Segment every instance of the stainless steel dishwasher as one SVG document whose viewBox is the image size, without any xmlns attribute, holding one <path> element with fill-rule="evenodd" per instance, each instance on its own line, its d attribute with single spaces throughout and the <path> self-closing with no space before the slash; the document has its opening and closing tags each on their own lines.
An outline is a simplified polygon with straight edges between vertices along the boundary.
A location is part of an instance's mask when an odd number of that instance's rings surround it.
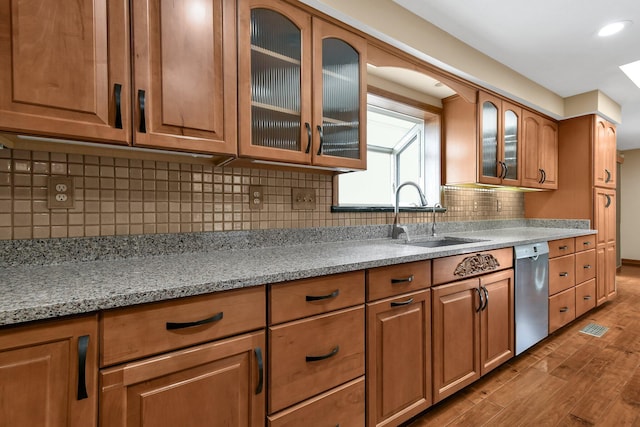
<svg viewBox="0 0 640 427">
<path fill-rule="evenodd" d="M 549 250 L 547 242 L 517 246 L 514 248 L 515 260 L 515 340 L 516 356 L 548 336 L 548 276 Z"/>
</svg>

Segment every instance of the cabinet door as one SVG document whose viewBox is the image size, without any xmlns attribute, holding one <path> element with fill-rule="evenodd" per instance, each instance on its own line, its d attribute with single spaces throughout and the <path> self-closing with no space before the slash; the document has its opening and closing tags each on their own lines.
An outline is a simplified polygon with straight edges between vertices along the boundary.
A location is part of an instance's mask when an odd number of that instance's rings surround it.
<svg viewBox="0 0 640 427">
<path fill-rule="evenodd" d="M 97 415 L 97 337 L 98 323 L 95 315 L 79 319 L 48 322 L 26 327 L 5 328 L 0 331 L 0 426 L 29 426 L 80 427 L 96 425 Z"/>
<path fill-rule="evenodd" d="M 480 354 L 480 320 L 479 311 L 481 304 L 479 296 L 479 279 L 470 279 L 450 284 L 432 288 L 432 337 L 433 359 L 433 401 L 437 402 L 452 394 L 478 379 L 481 371 Z"/>
<path fill-rule="evenodd" d="M 311 119 L 311 18 L 309 14 L 280 0 L 240 0 L 238 4 L 239 10 L 239 30 L 238 34 L 239 56 L 239 154 L 247 157 L 296 163 L 311 163 L 312 128 Z"/>
<path fill-rule="evenodd" d="M 231 0 L 205 0 L 197 2 L 178 2 L 166 0 L 141 0 L 132 2 L 133 20 L 133 36 L 134 98 L 135 102 L 134 141 L 136 145 L 158 147 L 186 151 L 235 154 L 237 145 L 236 130 L 237 123 L 236 106 L 237 93 L 236 72 L 236 21 L 235 2 Z"/>
<path fill-rule="evenodd" d="M 521 123 L 522 109 L 503 100 L 502 105 L 502 121 L 501 136 L 502 140 L 501 149 L 502 173 L 502 185 L 519 186 L 521 182 Z"/>
<path fill-rule="evenodd" d="M 605 271 L 605 283 L 606 283 L 605 287 L 607 296 L 607 300 L 611 300 L 613 298 L 617 295 L 616 276 L 617 263 L 616 250 L 616 244 L 609 244 L 606 248 Z"/>
<path fill-rule="evenodd" d="M 606 188 L 616 188 L 616 163 L 617 159 L 616 144 L 616 131 L 615 126 L 601 118 L 596 116 L 595 122 L 594 143 L 594 185 Z"/>
<path fill-rule="evenodd" d="M 257 332 L 170 353 L 101 371 L 100 425 L 113 427 L 122 426 L 132 427 L 137 426 L 159 427 L 168 426 L 264 426 L 265 418 L 264 362 L 265 332 Z"/>
<path fill-rule="evenodd" d="M 614 190 L 604 189 L 596 187 L 594 190 L 595 210 L 595 225 L 598 232 L 596 241 L 598 246 L 606 244 L 616 244 L 616 191 Z"/>
<path fill-rule="evenodd" d="M 514 274 L 512 269 L 480 277 L 480 286 L 486 294 L 484 308 L 481 312 L 481 337 L 480 341 L 481 355 L 481 375 L 484 375 L 514 356 Z"/>
<path fill-rule="evenodd" d="M 480 91 L 478 99 L 479 111 L 479 134 L 481 139 L 479 143 L 479 182 L 489 184 L 500 184 L 503 171 L 500 142 L 501 120 L 501 99 Z"/>
<path fill-rule="evenodd" d="M 523 162 L 522 185 L 526 187 L 548 189 L 557 189 L 558 151 L 558 129 L 557 124 L 539 115 L 523 109 L 523 133 L 522 137 L 523 153 Z"/>
<path fill-rule="evenodd" d="M 596 249 L 596 261 L 597 265 L 596 274 L 596 303 L 598 306 L 602 304 L 607 301 L 607 257 L 606 246 L 601 246 Z"/>
<path fill-rule="evenodd" d="M 539 188 L 550 189 L 557 189 L 558 187 L 558 127 L 556 123 L 547 119 L 543 119 L 539 144 L 540 155 L 539 156 L 539 168 L 543 173 L 543 178 Z"/>
<path fill-rule="evenodd" d="M 367 370 L 366 374 L 367 390 L 368 426 L 397 424 L 407 420 L 427 408 L 431 403 L 431 329 L 430 290 L 424 290 L 368 304 L 366 309 L 367 323 Z"/>
<path fill-rule="evenodd" d="M 314 130 L 313 163 L 317 165 L 355 169 L 366 169 L 366 47 L 367 43 L 363 38 L 322 20 L 313 18 L 313 106 Z"/>
<path fill-rule="evenodd" d="M 62 2 L 46 0 L 11 0 L 0 3 L 0 129 L 15 132 L 24 132 L 55 136 L 126 143 L 130 142 L 130 108 L 128 5 L 127 1 L 83 0 Z"/>
</svg>

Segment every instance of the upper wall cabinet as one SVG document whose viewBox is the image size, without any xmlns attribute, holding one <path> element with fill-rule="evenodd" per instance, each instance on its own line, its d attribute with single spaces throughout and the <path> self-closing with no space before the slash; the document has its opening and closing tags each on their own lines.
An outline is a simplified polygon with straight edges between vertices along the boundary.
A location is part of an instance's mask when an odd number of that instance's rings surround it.
<svg viewBox="0 0 640 427">
<path fill-rule="evenodd" d="M 135 107 L 134 144 L 139 145 L 189 151 L 235 154 L 237 121 L 236 108 L 236 9 L 234 0 L 173 1 L 167 0 L 133 0 L 132 4 L 133 16 L 133 81 Z"/>
<path fill-rule="evenodd" d="M 526 187 L 544 189 L 558 189 L 558 127 L 556 123 L 537 114 L 525 110 L 523 113 L 523 136 L 524 158 L 522 185 Z"/>
<path fill-rule="evenodd" d="M 132 0 L 132 29 L 130 33 L 129 0 L 81 0 L 70 2 L 39 0 L 10 0 L 0 4 L 0 128 L 4 130 L 88 140 L 114 142 L 189 151 L 236 154 L 236 10 L 234 0 L 205 0 L 197 2 L 176 2 L 165 0 Z M 130 56 L 130 43 L 134 51 L 132 70 Z"/>
<path fill-rule="evenodd" d="M 594 146 L 594 186 L 606 188 L 616 188 L 616 172 L 617 168 L 616 163 L 617 159 L 616 142 L 616 130 L 615 126 L 598 116 L 595 116 Z"/>
<path fill-rule="evenodd" d="M 239 156 L 268 160 L 349 169 L 364 169 L 366 165 L 366 143 L 365 139 L 366 105 L 365 57 L 366 41 L 358 36 L 310 15 L 306 12 L 282 1 L 240 0 L 239 5 L 239 137 Z"/>
<path fill-rule="evenodd" d="M 479 183 L 515 186 L 520 186 L 521 128 L 521 120 L 522 112 L 521 108 L 481 91 L 478 98 L 479 112 L 479 133 L 480 137 L 479 144 Z"/>
<path fill-rule="evenodd" d="M 130 109 L 128 1 L 83 0 L 62 2 L 46 0 L 7 0 L 0 3 L 0 129 L 9 131 L 127 143 L 131 141 L 131 116 Z"/>
</svg>

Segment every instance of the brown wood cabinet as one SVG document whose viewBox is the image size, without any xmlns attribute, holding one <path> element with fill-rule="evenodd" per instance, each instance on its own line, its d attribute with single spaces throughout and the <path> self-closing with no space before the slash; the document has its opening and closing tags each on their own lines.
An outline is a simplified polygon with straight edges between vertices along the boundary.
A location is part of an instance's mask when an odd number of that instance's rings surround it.
<svg viewBox="0 0 640 427">
<path fill-rule="evenodd" d="M 432 403 L 431 358 L 431 307 L 430 290 L 427 289 L 381 300 L 367 304 L 366 312 L 367 318 L 367 426 L 379 426 L 396 425 L 411 418 L 429 407 Z"/>
<path fill-rule="evenodd" d="M 98 387 L 97 371 L 98 355 L 97 348 L 98 324 L 97 317 L 93 315 L 78 318 L 48 321 L 26 326 L 7 327 L 0 329 L 0 425 L 7 426 L 33 426 L 76 427 L 95 426 L 97 421 Z"/>
<path fill-rule="evenodd" d="M 616 290 L 615 277 L 617 265 L 616 258 L 616 191 L 609 189 L 595 188 L 595 223 L 598 230 L 597 239 L 597 249 L 596 253 L 598 269 L 597 298 L 597 304 L 599 305 L 616 296 L 617 292 Z"/>
<path fill-rule="evenodd" d="M 433 333 L 433 359 L 434 403 L 439 401 L 470 384 L 491 370 L 513 357 L 514 353 L 514 295 L 513 270 L 509 269 L 475 278 L 438 286 L 432 288 Z"/>
<path fill-rule="evenodd" d="M 616 127 L 600 117 L 595 117 L 594 146 L 594 185 L 599 187 L 616 189 L 617 162 L 616 139 Z"/>
<path fill-rule="evenodd" d="M 554 189 L 558 188 L 558 125 L 554 122 L 528 110 L 523 110 L 523 156 L 524 160 L 522 178 L 522 184 L 524 187 L 544 189 Z"/>
<path fill-rule="evenodd" d="M 131 362 L 101 371 L 100 424 L 104 426 L 126 426 L 171 427 L 181 425 L 206 426 L 264 426 L 265 382 L 264 362 L 265 332 L 260 331 L 165 354 L 157 357 Z"/>
<path fill-rule="evenodd" d="M 12 132 L 34 133 L 41 135 L 127 143 L 131 142 L 131 104 L 128 15 L 128 4 L 124 1 L 107 1 L 85 0 L 65 2 L 15 0 L 2 2 L 0 6 L 0 129 Z"/>
<path fill-rule="evenodd" d="M 310 164 L 334 168 L 366 169 L 366 141 L 365 136 L 366 110 L 366 41 L 359 36 L 316 17 L 284 1 L 239 0 L 239 47 L 239 154 L 243 157 L 301 164 Z"/>
</svg>

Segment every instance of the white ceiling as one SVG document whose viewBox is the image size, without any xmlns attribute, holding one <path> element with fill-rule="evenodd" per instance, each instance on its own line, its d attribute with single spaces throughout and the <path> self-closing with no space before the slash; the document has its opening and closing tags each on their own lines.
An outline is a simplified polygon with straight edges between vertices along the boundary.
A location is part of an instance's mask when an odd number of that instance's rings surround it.
<svg viewBox="0 0 640 427">
<path fill-rule="evenodd" d="M 618 150 L 640 148 L 640 89 L 617 67 L 640 59 L 640 0 L 617 0 L 606 2 L 599 0 L 540 0 L 530 1 L 494 0 L 392 0 L 396 3 L 408 9 L 469 45 L 561 96 L 566 97 L 598 89 L 622 106 L 622 123 L 618 125 Z M 605 24 L 620 20 L 629 20 L 633 22 L 623 32 L 606 38 L 599 38 L 596 33 Z"/>
</svg>

